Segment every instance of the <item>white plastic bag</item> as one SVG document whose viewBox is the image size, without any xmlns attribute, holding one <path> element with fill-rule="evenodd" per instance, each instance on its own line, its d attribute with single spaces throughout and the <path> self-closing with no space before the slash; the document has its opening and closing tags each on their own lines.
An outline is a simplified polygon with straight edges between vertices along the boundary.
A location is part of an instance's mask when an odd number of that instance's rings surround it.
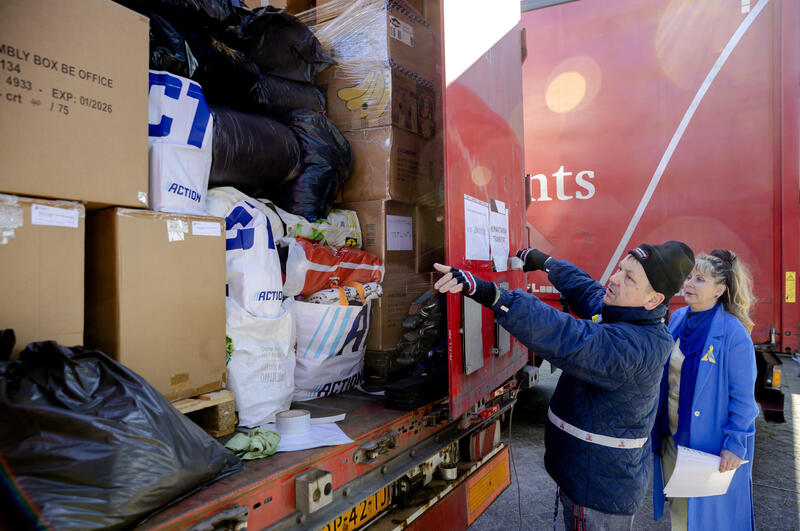
<svg viewBox="0 0 800 531">
<path fill-rule="evenodd" d="M 295 371 L 295 384 L 294 401 L 309 400 L 343 392 L 360 385 L 363 380 L 363 365 L 370 320 L 370 304 L 355 306 L 326 305 L 294 301 L 294 307 L 297 325 L 297 357 Z"/>
<path fill-rule="evenodd" d="M 149 71 L 149 106 L 150 186 L 149 205 L 152 210 L 177 213 L 205 215 L 204 203 L 207 190 L 212 158 L 213 119 L 200 86 L 194 81 L 162 71 Z"/>
<path fill-rule="evenodd" d="M 231 298 L 226 299 L 226 316 L 227 334 L 231 341 L 233 350 L 227 365 L 227 387 L 233 391 L 240 425 L 247 427 L 254 427 L 273 421 L 276 413 L 290 408 L 294 387 L 295 351 L 295 321 L 292 298 L 284 301 L 280 314 L 273 318 L 259 318 L 249 314 Z"/>
<path fill-rule="evenodd" d="M 226 218 L 226 273 L 227 295 L 235 300 L 246 311 L 257 317 L 274 317 L 280 313 L 283 297 L 281 267 L 269 219 L 249 201 L 240 201 L 235 204 Z"/>
<path fill-rule="evenodd" d="M 247 201 L 264 213 L 267 218 L 270 221 L 274 242 L 285 236 L 284 223 L 282 219 L 276 211 L 277 207 L 270 201 L 265 199 L 255 199 L 245 194 L 233 187 L 216 187 L 208 190 L 205 205 L 207 214 L 216 217 L 225 218 L 230 212 L 237 201 Z"/>
</svg>

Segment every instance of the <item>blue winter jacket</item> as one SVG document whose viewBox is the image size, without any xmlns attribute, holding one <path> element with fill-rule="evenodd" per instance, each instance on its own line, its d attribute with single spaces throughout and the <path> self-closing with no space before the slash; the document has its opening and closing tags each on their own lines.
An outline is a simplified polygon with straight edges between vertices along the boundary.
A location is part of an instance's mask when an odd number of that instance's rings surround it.
<svg viewBox="0 0 800 531">
<path fill-rule="evenodd" d="M 754 347 L 749 334 L 739 320 L 718 304 L 702 352 L 692 402 L 689 447 L 717 455 L 725 448 L 748 462 L 737 468 L 726 495 L 688 499 L 688 530 L 709 530 L 713 529 L 740 530 L 755 529 L 752 494 L 752 464 L 754 448 L 755 420 L 759 411 L 754 395 L 756 368 Z M 655 467 L 653 491 L 654 516 L 657 520 L 663 513 L 664 497 L 660 455 L 654 453 Z M 670 322 L 670 331 L 677 331 L 686 316 L 689 307 L 676 311 Z"/>
<path fill-rule="evenodd" d="M 662 305 L 653 310 L 603 305 L 604 288 L 580 269 L 566 261 L 550 260 L 549 281 L 566 297 L 577 319 L 546 304 L 533 295 L 520 290 L 510 292 L 503 290 L 493 307 L 498 323 L 534 352 L 563 371 L 551 400 L 550 409 L 561 419 L 588 432 L 619 438 L 648 438 L 655 419 L 662 371 L 674 342 L 664 323 L 667 308 Z M 548 473 L 574 503 L 610 514 L 635 514 L 645 495 L 650 477 L 650 442 L 639 448 L 612 448 L 579 439 L 548 422 L 545 434 L 545 463 Z M 600 313 L 600 323 L 586 319 Z"/>
</svg>

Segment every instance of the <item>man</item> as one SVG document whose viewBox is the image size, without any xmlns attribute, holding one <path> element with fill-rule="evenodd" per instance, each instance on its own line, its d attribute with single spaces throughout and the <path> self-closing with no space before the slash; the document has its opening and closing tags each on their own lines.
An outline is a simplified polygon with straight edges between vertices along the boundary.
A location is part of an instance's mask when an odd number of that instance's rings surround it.
<svg viewBox="0 0 800 531">
<path fill-rule="evenodd" d="M 545 270 L 551 282 L 566 298 L 577 319 L 542 302 L 535 296 L 520 290 L 508 292 L 465 271 L 437 264 L 435 269 L 446 274 L 434 284 L 440 292 L 459 292 L 492 309 L 499 324 L 536 353 L 563 371 L 551 400 L 545 434 L 545 464 L 548 472 L 558 485 L 567 529 L 632 529 L 633 517 L 645 495 L 650 478 L 650 446 L 647 442 L 655 417 L 663 367 L 674 343 L 665 323 L 670 298 L 678 291 L 694 265 L 694 255 L 690 248 L 681 242 L 669 241 L 659 245 L 642 244 L 623 259 L 605 289 L 581 270 L 568 262 L 554 259 L 537 249 L 527 249 L 516 253 L 524 262 L 524 271 Z"/>
</svg>

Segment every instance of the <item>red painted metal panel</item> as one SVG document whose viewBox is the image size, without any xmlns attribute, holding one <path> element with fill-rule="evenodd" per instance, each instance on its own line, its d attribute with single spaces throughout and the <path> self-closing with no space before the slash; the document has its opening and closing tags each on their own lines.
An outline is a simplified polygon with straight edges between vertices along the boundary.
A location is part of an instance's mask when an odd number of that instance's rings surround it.
<svg viewBox="0 0 800 531">
<path fill-rule="evenodd" d="M 575 2 L 523 14 L 530 54 L 523 68 L 525 98 L 526 172 L 532 175 L 532 202 L 526 213 L 534 244 L 555 256 L 573 261 L 602 282 L 627 250 L 641 243 L 678 239 L 686 241 L 697 253 L 720 247 L 733 249 L 753 270 L 758 303 L 754 313 L 756 342 L 768 341 L 771 327 L 783 332 L 784 345 L 797 349 L 798 305 L 783 302 L 783 276 L 798 264 L 798 85 L 798 3 L 779 0 L 755 0 L 745 5 L 724 0 L 655 2 L 609 0 L 605 2 Z M 529 274 L 535 290 L 550 284 L 542 273 Z M 673 299 L 673 309 L 685 304 L 681 295 Z M 557 295 L 543 293 L 543 297 L 556 303 Z"/>
<path fill-rule="evenodd" d="M 519 1 L 503 0 L 488 4 L 472 0 L 443 0 L 442 5 L 445 91 L 443 99 L 444 117 L 446 238 L 447 264 L 472 271 L 484 279 L 508 283 L 512 289 L 525 286 L 522 272 L 493 272 L 491 260 L 466 260 L 464 205 L 465 194 L 488 203 L 492 199 L 504 202 L 509 213 L 510 254 L 525 245 L 523 175 L 521 49 Z M 482 318 L 484 366 L 470 375 L 464 375 L 461 330 L 462 324 L 460 295 L 448 295 L 448 334 L 450 369 L 450 411 L 453 418 L 462 414 L 515 373 L 527 361 L 527 350 L 513 339 L 511 353 L 497 358 L 490 352 L 496 340 L 492 313 L 484 309 Z M 474 41 L 488 37 L 488 41 L 477 47 Z"/>
<path fill-rule="evenodd" d="M 798 2 L 784 1 L 776 11 L 775 24 L 780 26 L 780 37 L 781 61 L 775 64 L 781 74 L 781 93 L 779 110 L 781 118 L 781 173 L 782 179 L 781 224 L 782 270 L 779 274 L 784 284 L 778 292 L 782 294 L 781 314 L 782 349 L 800 352 L 800 302 L 789 302 L 784 292 L 786 272 L 800 273 L 800 165 L 800 125 L 798 121 L 800 117 L 800 50 L 800 6 Z M 795 301 L 800 294 L 795 293 Z"/>
<path fill-rule="evenodd" d="M 467 529 L 504 490 L 510 485 L 509 450 L 507 446 L 471 476 L 468 480 L 463 482 L 444 498 L 421 516 L 410 525 L 408 529 L 424 531 L 439 529 Z M 502 481 L 493 487 L 492 491 L 483 504 L 470 514 L 469 509 L 469 489 L 482 477 L 498 468 L 502 467 Z"/>
</svg>

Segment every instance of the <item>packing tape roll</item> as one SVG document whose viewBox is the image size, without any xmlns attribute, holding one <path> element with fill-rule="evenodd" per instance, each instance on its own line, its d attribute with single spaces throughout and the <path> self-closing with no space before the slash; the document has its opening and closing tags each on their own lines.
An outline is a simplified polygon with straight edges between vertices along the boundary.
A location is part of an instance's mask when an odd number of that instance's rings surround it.
<svg viewBox="0 0 800 531">
<path fill-rule="evenodd" d="M 276 418 L 276 425 L 277 431 L 281 434 L 301 434 L 310 431 L 311 423 L 310 411 L 298 409 L 296 410 L 288 410 L 277 413 Z"/>
</svg>

